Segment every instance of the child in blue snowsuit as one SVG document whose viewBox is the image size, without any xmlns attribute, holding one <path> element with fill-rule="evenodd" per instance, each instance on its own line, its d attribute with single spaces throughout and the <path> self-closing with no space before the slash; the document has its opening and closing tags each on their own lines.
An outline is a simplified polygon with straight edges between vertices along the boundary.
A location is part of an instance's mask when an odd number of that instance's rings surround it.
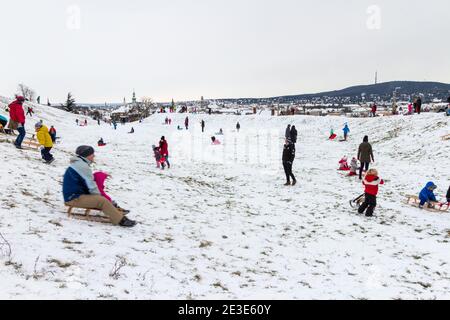
<svg viewBox="0 0 450 320">
<path fill-rule="evenodd" d="M 426 203 L 430 204 L 430 202 L 435 202 L 437 201 L 435 196 L 433 192 L 437 187 L 433 182 L 428 182 L 424 188 L 421 191 L 419 195 L 420 203 L 419 207 L 422 208 L 424 207 L 422 206 Z"/>
<path fill-rule="evenodd" d="M 346 123 L 343 129 L 344 133 L 344 140 L 347 141 L 347 137 L 349 132 L 350 132 L 350 130 L 347 123 Z"/>
</svg>

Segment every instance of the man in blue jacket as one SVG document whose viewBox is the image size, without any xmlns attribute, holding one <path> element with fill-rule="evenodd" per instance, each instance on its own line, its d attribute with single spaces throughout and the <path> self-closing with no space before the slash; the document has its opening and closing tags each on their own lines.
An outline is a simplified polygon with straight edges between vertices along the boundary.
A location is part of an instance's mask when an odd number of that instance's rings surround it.
<svg viewBox="0 0 450 320">
<path fill-rule="evenodd" d="M 423 206 L 426 202 L 430 208 L 431 205 L 431 202 L 437 202 L 436 198 L 433 192 L 437 187 L 433 182 L 428 182 L 424 188 L 421 191 L 419 195 L 420 203 L 419 208 L 423 208 Z"/>
<path fill-rule="evenodd" d="M 93 148 L 89 146 L 81 146 L 77 148 L 75 157 L 71 158 L 69 167 L 64 174 L 63 185 L 63 191 L 64 201 L 66 205 L 78 208 L 93 209 L 99 209 L 108 217 L 114 225 L 119 225 L 123 227 L 132 227 L 137 223 L 129 219 L 121 212 L 107 199 L 101 195 L 93 176 L 90 166 L 94 161 L 95 154 Z"/>
</svg>

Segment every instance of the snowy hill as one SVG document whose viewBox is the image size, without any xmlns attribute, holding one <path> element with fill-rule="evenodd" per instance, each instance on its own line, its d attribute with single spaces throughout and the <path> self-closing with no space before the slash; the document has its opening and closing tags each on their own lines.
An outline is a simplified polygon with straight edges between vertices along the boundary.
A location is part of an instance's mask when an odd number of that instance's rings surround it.
<svg viewBox="0 0 450 320">
<path fill-rule="evenodd" d="M 105 124 L 76 127 L 77 115 L 35 104 L 36 115 L 27 121 L 27 131 L 32 132 L 34 123 L 41 119 L 48 125 L 55 125 L 61 140 L 54 150 L 55 162 L 50 166 L 41 163 L 38 152 L 17 150 L 10 144 L 0 142 L 0 234 L 0 298 L 89 299 L 101 298 L 142 299 L 214 299 L 218 298 L 259 299 L 344 299 L 450 298 L 450 233 L 450 214 L 438 214 L 418 210 L 403 203 L 404 195 L 417 193 L 430 179 L 438 185 L 437 195 L 442 199 L 449 185 L 448 152 L 450 141 L 442 141 L 440 137 L 450 133 L 449 120 L 441 114 L 354 119 L 339 117 L 318 117 L 222 116 L 190 115 L 191 131 L 177 131 L 176 126 L 183 124 L 185 115 L 172 115 L 172 126 L 163 125 L 166 114 L 153 116 L 142 123 L 119 125 L 117 132 Z M 104 170 L 113 176 L 107 183 L 109 195 L 131 211 L 130 217 L 140 223 L 133 230 L 66 218 L 61 191 L 62 176 L 76 147 L 82 144 L 94 145 L 101 136 L 109 145 L 97 150 L 96 170 Z M 365 133 L 369 136 L 374 148 L 375 164 L 386 184 L 380 188 L 376 216 L 371 219 L 356 215 L 347 202 L 363 192 L 361 183 L 337 172 L 338 160 L 344 155 L 353 157 Z M 298 186 L 286 188 L 280 160 L 285 126 L 295 124 L 299 133 L 294 171 L 298 180 Z M 168 139 L 172 168 L 163 172 L 155 168 L 151 147 L 163 134 Z M 326 140 L 331 126 L 339 130 L 348 121 L 351 130 L 349 142 L 341 143 Z M 211 146 L 210 139 L 222 127 L 225 133 L 220 146 Z M 4 109 L 7 99 L 0 97 L 0 114 L 5 114 Z M 199 122 L 206 120 L 206 133 L 202 135 Z M 237 121 L 241 123 L 241 133 L 233 132 Z M 136 134 L 127 134 L 132 125 Z"/>
</svg>

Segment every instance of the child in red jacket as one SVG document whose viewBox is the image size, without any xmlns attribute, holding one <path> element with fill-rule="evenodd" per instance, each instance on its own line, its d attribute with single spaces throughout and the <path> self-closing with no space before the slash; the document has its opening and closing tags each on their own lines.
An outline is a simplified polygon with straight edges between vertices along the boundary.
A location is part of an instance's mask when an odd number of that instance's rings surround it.
<svg viewBox="0 0 450 320">
<path fill-rule="evenodd" d="M 361 215 L 365 210 L 366 212 L 365 216 L 369 217 L 373 216 L 373 213 L 376 206 L 376 198 L 378 191 L 378 186 L 384 184 L 384 181 L 378 177 L 378 173 L 376 169 L 369 169 L 363 181 L 365 188 L 365 200 L 363 204 L 359 207 L 358 211 Z"/>
</svg>

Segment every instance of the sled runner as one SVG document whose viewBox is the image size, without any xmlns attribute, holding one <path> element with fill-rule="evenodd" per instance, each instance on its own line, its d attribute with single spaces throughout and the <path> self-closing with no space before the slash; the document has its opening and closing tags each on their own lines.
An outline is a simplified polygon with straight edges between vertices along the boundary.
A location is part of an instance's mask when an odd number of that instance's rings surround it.
<svg viewBox="0 0 450 320">
<path fill-rule="evenodd" d="M 107 217 L 101 214 L 91 214 L 91 211 L 100 212 L 102 211 L 98 209 L 92 209 L 78 208 L 70 206 L 68 206 L 68 211 L 67 211 L 69 219 L 70 218 L 74 218 L 80 220 L 95 222 L 106 223 L 111 223 L 110 219 Z M 73 210 L 75 209 L 84 210 L 84 213 L 74 213 Z"/>
<path fill-rule="evenodd" d="M 431 207 L 430 205 L 429 207 L 427 203 L 423 206 L 423 209 L 433 212 L 443 213 L 445 212 L 449 212 L 450 203 L 446 202 L 448 203 L 431 202 Z M 408 204 L 418 208 L 420 203 L 420 200 L 418 196 L 414 195 L 407 195 L 407 199 L 406 204 Z"/>
<path fill-rule="evenodd" d="M 361 195 L 354 199 L 349 201 L 351 207 L 356 209 L 357 208 L 365 201 L 365 194 L 361 194 Z"/>
</svg>

